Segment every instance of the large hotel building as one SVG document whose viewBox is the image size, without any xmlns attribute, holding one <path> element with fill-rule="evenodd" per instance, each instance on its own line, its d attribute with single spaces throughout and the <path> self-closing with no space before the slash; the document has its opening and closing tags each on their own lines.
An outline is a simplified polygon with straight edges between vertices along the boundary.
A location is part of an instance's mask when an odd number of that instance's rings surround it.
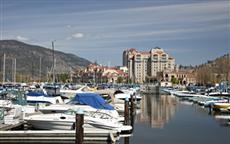
<svg viewBox="0 0 230 144">
<path fill-rule="evenodd" d="M 128 49 L 123 52 L 123 66 L 126 66 L 128 69 L 128 76 L 133 82 L 137 83 L 141 83 L 145 82 L 147 77 L 152 78 L 157 77 L 157 73 L 160 72 L 165 72 L 165 71 L 169 72 L 174 70 L 175 64 L 175 59 L 168 54 L 162 49 L 158 47 L 152 49 L 148 52 L 149 51 L 137 51 L 136 49 L 132 48 Z"/>
</svg>

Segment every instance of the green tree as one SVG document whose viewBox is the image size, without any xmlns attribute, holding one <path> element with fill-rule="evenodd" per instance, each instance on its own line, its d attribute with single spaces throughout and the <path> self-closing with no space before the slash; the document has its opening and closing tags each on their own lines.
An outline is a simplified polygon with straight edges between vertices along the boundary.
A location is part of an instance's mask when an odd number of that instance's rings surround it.
<svg viewBox="0 0 230 144">
<path fill-rule="evenodd" d="M 172 77 L 171 80 L 172 84 L 179 84 L 179 80 L 174 77 Z"/>
<path fill-rule="evenodd" d="M 119 76 L 117 79 L 117 83 L 123 83 L 123 77 Z"/>
<path fill-rule="evenodd" d="M 62 82 L 66 82 L 69 78 L 69 74 L 63 73 L 65 74 L 58 74 L 58 80 Z"/>
</svg>

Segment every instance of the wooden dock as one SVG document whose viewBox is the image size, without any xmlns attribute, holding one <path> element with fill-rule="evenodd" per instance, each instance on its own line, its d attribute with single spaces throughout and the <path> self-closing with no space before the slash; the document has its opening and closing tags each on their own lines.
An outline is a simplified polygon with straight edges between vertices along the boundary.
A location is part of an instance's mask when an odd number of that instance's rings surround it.
<svg viewBox="0 0 230 144">
<path fill-rule="evenodd" d="M 24 143 L 29 144 L 40 143 L 47 144 L 56 143 L 54 144 L 61 143 L 69 143 L 67 144 L 75 143 L 75 130 L 63 131 L 65 130 L 55 130 L 51 131 L 45 130 L 28 130 L 26 131 L 0 131 L 0 143 L 8 144 L 11 143 L 17 143 L 24 144 Z M 115 142 L 119 139 L 119 135 L 116 131 L 106 130 L 100 130 L 96 132 L 94 131 L 84 131 L 84 143 L 88 144 L 93 143 L 91 144 L 117 143 Z"/>
<path fill-rule="evenodd" d="M 5 131 L 13 129 L 16 129 L 22 127 L 24 123 L 22 122 L 20 122 L 16 124 L 0 124 L 0 131 Z"/>
</svg>

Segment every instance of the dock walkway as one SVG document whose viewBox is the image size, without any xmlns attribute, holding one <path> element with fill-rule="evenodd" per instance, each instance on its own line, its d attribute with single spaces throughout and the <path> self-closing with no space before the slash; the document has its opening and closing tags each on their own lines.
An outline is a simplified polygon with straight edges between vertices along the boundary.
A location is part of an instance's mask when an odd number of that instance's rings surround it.
<svg viewBox="0 0 230 144">
<path fill-rule="evenodd" d="M 51 131 L 39 130 L 29 130 L 25 131 L 0 131 L 0 143 L 5 143 L 3 144 L 12 143 L 18 143 L 22 144 L 24 143 L 28 144 L 41 143 L 56 143 L 54 144 L 61 143 L 66 143 L 70 144 L 71 143 L 75 143 L 75 130 L 63 131 L 65 130 L 55 130 Z M 99 143 L 101 144 L 111 142 L 109 143 L 114 143 L 119 139 L 119 135 L 116 131 L 106 130 L 101 130 L 96 132 L 94 131 L 84 131 L 84 143 L 90 144 L 91 143 L 95 144 Z"/>
</svg>

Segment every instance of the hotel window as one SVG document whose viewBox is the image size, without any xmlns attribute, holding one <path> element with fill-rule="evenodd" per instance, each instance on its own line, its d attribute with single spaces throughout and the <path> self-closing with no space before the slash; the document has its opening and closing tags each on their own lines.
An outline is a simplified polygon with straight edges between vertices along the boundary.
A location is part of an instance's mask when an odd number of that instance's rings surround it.
<svg viewBox="0 0 230 144">
<path fill-rule="evenodd" d="M 166 63 L 167 59 L 167 58 L 166 54 L 163 54 L 161 58 L 161 62 Z"/>
<path fill-rule="evenodd" d="M 136 55 L 136 59 L 135 57 L 136 61 L 141 61 L 141 55 Z"/>
<path fill-rule="evenodd" d="M 158 61 L 158 55 L 154 54 L 152 57 L 153 62 L 154 61 Z"/>
</svg>

